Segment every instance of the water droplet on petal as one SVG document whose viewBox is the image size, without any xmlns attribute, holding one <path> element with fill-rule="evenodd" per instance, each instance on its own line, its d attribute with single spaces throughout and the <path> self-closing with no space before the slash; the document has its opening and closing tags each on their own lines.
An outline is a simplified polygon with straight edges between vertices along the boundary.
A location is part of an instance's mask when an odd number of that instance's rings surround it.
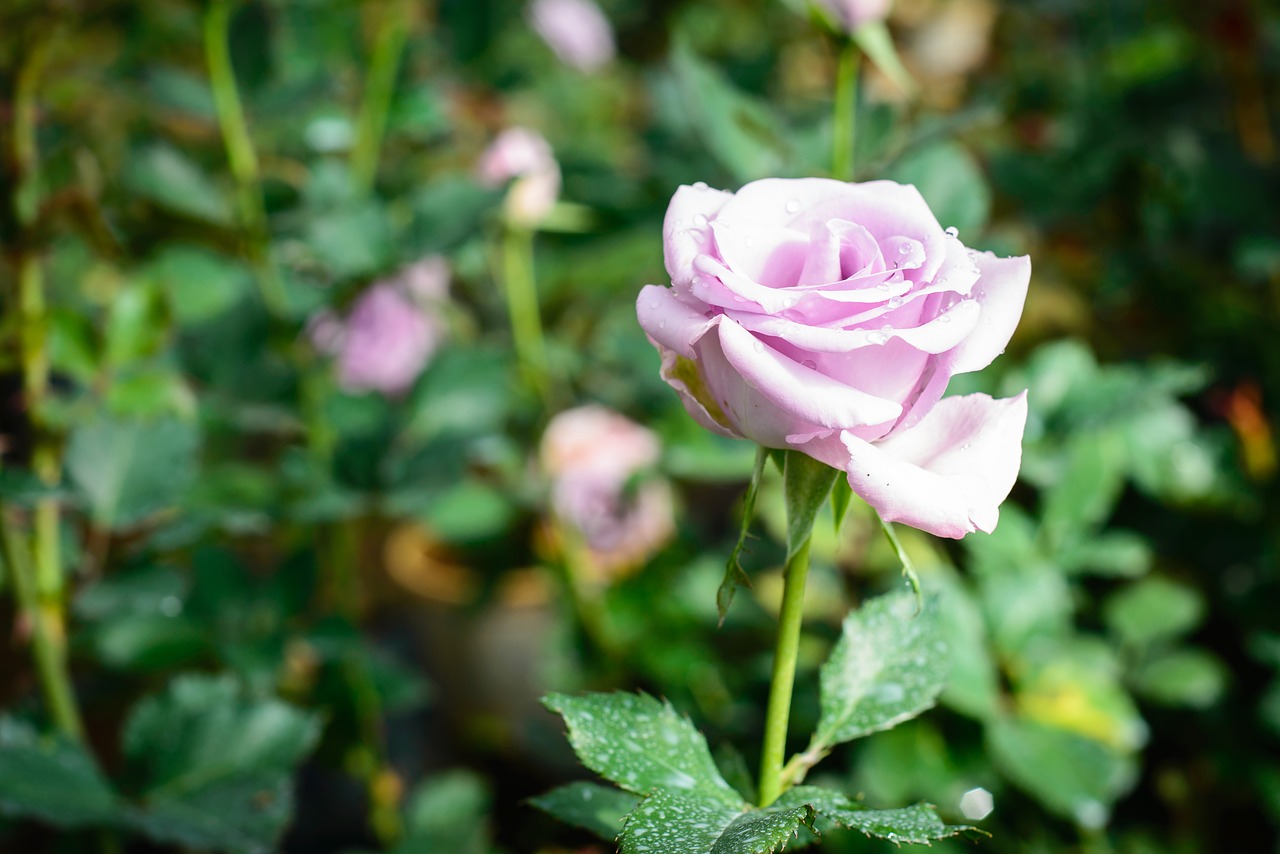
<svg viewBox="0 0 1280 854">
<path fill-rule="evenodd" d="M 656 300 L 650 300 L 650 308 L 655 310 L 660 307 L 660 301 Z"/>
<path fill-rule="evenodd" d="M 952 226 L 945 229 L 945 233 L 947 237 L 952 238 L 958 238 L 958 228 Z"/>
<path fill-rule="evenodd" d="M 708 221 L 707 217 L 703 214 L 699 213 L 693 217 L 693 221 L 696 226 L 702 227 L 707 225 Z"/>
<path fill-rule="evenodd" d="M 696 242 L 700 243 L 705 240 L 706 234 L 702 229 L 692 228 L 684 232 L 685 235 Z"/>
<path fill-rule="evenodd" d="M 756 340 L 753 345 L 754 350 L 759 353 L 762 353 L 764 350 L 764 344 L 758 340 Z"/>
<path fill-rule="evenodd" d="M 887 304 L 890 309 L 895 309 L 900 307 L 903 303 L 903 298 L 900 296 L 895 296 L 888 300 Z"/>
<path fill-rule="evenodd" d="M 666 321 L 660 321 L 658 326 L 660 330 L 662 330 L 666 328 Z"/>
<path fill-rule="evenodd" d="M 694 189 L 700 191 L 704 191 L 708 189 L 708 185 L 704 182 L 700 181 L 692 185 Z"/>
<path fill-rule="evenodd" d="M 807 359 L 801 362 L 802 366 L 803 366 L 812 370 L 816 370 L 817 366 L 816 361 L 809 359 Z"/>
<path fill-rule="evenodd" d="M 911 249 L 910 245 L 905 241 L 899 244 L 899 254 L 904 255 L 904 256 L 910 253 Z"/>
<path fill-rule="evenodd" d="M 883 282 L 875 286 L 875 290 L 883 292 L 886 292 L 891 288 L 887 282 Z"/>
<path fill-rule="evenodd" d="M 785 209 L 787 213 L 796 213 L 800 207 L 800 201 L 797 199 L 793 199 L 786 202 Z"/>
<path fill-rule="evenodd" d="M 945 324 L 951 322 L 951 318 L 948 314 L 944 313 L 937 318 L 937 322 Z"/>
</svg>

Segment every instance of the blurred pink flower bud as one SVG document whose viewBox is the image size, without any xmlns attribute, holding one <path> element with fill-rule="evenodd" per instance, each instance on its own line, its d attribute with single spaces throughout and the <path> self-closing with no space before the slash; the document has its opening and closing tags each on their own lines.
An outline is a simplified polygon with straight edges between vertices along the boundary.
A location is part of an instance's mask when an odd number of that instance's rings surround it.
<svg viewBox="0 0 1280 854">
<path fill-rule="evenodd" d="M 502 131 L 481 156 L 477 169 L 479 180 L 487 186 L 497 187 L 514 178 L 516 182 L 509 188 L 505 204 L 506 215 L 514 223 L 528 227 L 535 225 L 549 214 L 559 195 L 561 180 L 560 169 L 549 144 L 540 134 L 522 127 L 515 127 Z"/>
<path fill-rule="evenodd" d="M 533 0 L 528 9 L 528 19 L 531 26 L 564 63 L 585 72 L 591 72 L 609 63 L 615 56 L 615 46 L 611 25 L 598 6 L 591 0 Z"/>
<path fill-rule="evenodd" d="M 549 423 L 541 443 L 542 466 L 551 479 L 551 501 L 556 517 L 580 535 L 592 567 L 604 575 L 639 565 L 667 541 L 675 529 L 671 492 L 666 482 L 652 478 L 633 483 L 633 479 L 658 462 L 662 450 L 653 432 L 606 408 L 595 404 L 561 412 Z"/>
<path fill-rule="evenodd" d="M 831 19 L 833 24 L 850 32 L 866 24 L 884 20 L 888 13 L 893 0 L 813 0 L 816 6 Z"/>
<path fill-rule="evenodd" d="M 348 392 L 376 391 L 389 396 L 402 395 L 411 387 L 441 343 L 445 330 L 438 312 L 439 304 L 447 297 L 448 269 L 443 259 L 431 257 L 410 266 L 394 278 L 374 283 L 357 298 L 344 323 L 327 310 L 317 314 L 308 325 L 307 334 L 318 351 L 337 357 L 338 384 Z"/>
</svg>

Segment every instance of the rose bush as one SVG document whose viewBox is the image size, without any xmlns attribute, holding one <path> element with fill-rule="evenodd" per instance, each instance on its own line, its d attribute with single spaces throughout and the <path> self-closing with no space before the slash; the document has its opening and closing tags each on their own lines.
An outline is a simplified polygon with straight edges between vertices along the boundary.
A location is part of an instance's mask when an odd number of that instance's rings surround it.
<svg viewBox="0 0 1280 854">
<path fill-rule="evenodd" d="M 852 489 L 889 521 L 899 521 L 947 538 L 993 529 L 1019 469 L 1026 410 L 1025 393 L 999 401 L 981 393 L 943 399 L 950 376 L 983 368 L 1006 347 L 1020 316 L 1031 272 L 1028 258 L 1000 258 L 965 248 L 953 231 L 944 231 L 916 189 L 888 181 L 848 183 L 825 179 L 765 179 L 731 193 L 696 185 L 680 187 L 670 204 L 664 226 L 665 261 L 673 287 L 645 286 L 637 301 L 639 322 L 662 356 L 662 373 L 696 421 L 723 435 L 748 438 L 766 447 L 796 449 L 845 472 Z"/>
</svg>

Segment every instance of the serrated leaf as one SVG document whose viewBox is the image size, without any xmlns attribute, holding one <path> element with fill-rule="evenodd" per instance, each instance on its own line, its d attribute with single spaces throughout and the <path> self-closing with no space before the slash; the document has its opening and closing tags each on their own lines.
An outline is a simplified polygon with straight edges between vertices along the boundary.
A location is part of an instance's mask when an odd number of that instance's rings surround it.
<svg viewBox="0 0 1280 854">
<path fill-rule="evenodd" d="M 131 526 L 151 514 L 177 502 L 194 478 L 198 438 L 194 425 L 179 420 L 129 421 L 101 417 L 77 427 L 72 433 L 65 456 L 68 473 L 82 495 L 95 522 L 101 526 L 115 529 Z"/>
<path fill-rule="evenodd" d="M 82 746 L 60 737 L 41 738 L 34 728 L 22 722 L 6 717 L 0 717 L 0 814 L 18 817 L 31 817 L 65 828 L 112 823 L 120 817 L 118 797 L 92 757 Z"/>
<path fill-rule="evenodd" d="M 831 493 L 838 471 L 832 467 L 818 461 L 799 451 L 790 450 L 785 453 L 785 462 L 783 466 L 784 492 L 787 511 L 787 538 L 788 556 L 794 555 L 810 537 L 816 515 Z"/>
<path fill-rule="evenodd" d="M 887 809 L 868 809 L 833 791 L 811 786 L 801 786 L 787 791 L 779 800 L 779 805 L 807 805 L 816 811 L 819 816 L 841 827 L 860 831 L 868 835 L 900 844 L 927 844 L 954 836 L 973 829 L 963 825 L 947 825 L 941 821 L 932 805 L 922 803 L 903 808 Z"/>
<path fill-rule="evenodd" d="M 757 451 L 754 467 L 749 485 L 743 500 L 741 511 L 742 515 L 738 540 L 727 562 L 724 577 L 717 591 L 716 600 L 720 623 L 722 626 L 738 587 L 750 588 L 751 584 L 750 578 L 742 567 L 739 559 L 749 535 L 750 526 L 754 516 L 756 500 L 767 457 L 766 449 L 760 447 Z"/>
<path fill-rule="evenodd" d="M 624 819 L 640 802 L 640 798 L 633 794 L 591 782 L 577 781 L 557 788 L 543 795 L 530 799 L 533 805 L 565 823 L 589 831 L 608 843 L 616 840 L 622 830 Z"/>
<path fill-rule="evenodd" d="M 236 681 L 226 677 L 186 676 L 175 679 L 164 693 L 146 698 L 136 706 L 125 726 L 123 750 L 143 782 L 142 807 L 133 820 L 150 837 L 194 848 L 252 852 L 272 850 L 292 812 L 291 774 L 296 763 L 314 747 L 319 735 L 319 719 L 277 700 L 246 699 Z"/>
<path fill-rule="evenodd" d="M 886 595 L 870 601 L 846 617 L 841 637 L 821 672 L 821 717 L 810 748 L 819 750 L 891 727 L 930 708 L 946 684 L 949 664 L 936 601 L 928 599 L 917 616 L 915 596 L 905 592 Z"/>
<path fill-rule="evenodd" d="M 646 695 L 617 692 L 610 694 L 589 694 L 580 696 L 552 695 L 544 699 L 545 705 L 563 716 L 569 731 L 569 739 L 578 757 L 587 767 L 628 791 L 644 794 L 660 789 L 675 789 L 697 794 L 707 800 L 735 806 L 742 800 L 719 773 L 702 734 L 669 704 Z"/>
<path fill-rule="evenodd" d="M 627 816 L 621 840 L 621 854 L 769 854 L 778 850 L 797 834 L 800 827 L 811 827 L 814 811 L 806 805 L 773 806 L 755 811 L 742 801 L 736 806 L 700 797 L 695 793 L 662 789 L 654 792 Z"/>
</svg>

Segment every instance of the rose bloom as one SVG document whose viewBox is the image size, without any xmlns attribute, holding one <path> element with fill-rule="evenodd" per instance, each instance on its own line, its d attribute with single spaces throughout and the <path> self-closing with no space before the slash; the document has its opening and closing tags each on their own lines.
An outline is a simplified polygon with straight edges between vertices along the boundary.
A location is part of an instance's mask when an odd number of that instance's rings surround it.
<svg viewBox="0 0 1280 854">
<path fill-rule="evenodd" d="M 581 538 L 592 568 L 600 574 L 614 573 L 637 566 L 668 541 L 674 530 L 674 516 L 670 489 L 664 481 L 651 478 L 632 484 L 633 479 L 658 463 L 661 445 L 651 431 L 615 412 L 598 405 L 586 405 L 557 414 L 548 425 L 541 443 L 541 464 L 551 481 L 551 502 L 554 513 L 561 523 L 571 526 Z"/>
<path fill-rule="evenodd" d="M 766 447 L 797 450 L 846 472 L 851 487 L 887 521 L 899 521 L 947 538 L 995 529 L 999 507 L 1017 478 L 1027 408 L 1024 394 L 998 401 L 982 393 L 942 399 L 950 376 L 983 368 L 1005 349 L 1020 316 L 1031 272 L 1028 258 L 1000 258 L 966 249 L 953 232 L 943 230 L 916 189 L 885 180 L 856 184 L 824 179 L 767 179 L 748 184 L 735 194 L 699 186 L 679 188 L 669 207 L 664 225 L 665 261 L 674 287 L 645 286 L 637 300 L 639 322 L 662 356 L 662 373 L 696 421 L 723 435 L 748 438 Z"/>
<path fill-rule="evenodd" d="M 598 6 L 590 0 L 535 0 L 529 5 L 527 15 L 530 25 L 564 63 L 584 72 L 596 71 L 614 59 L 615 49 L 612 27 Z"/>
<path fill-rule="evenodd" d="M 550 212 L 558 197 L 561 184 L 561 172 L 550 146 L 542 136 L 528 128 L 512 127 L 500 133 L 481 156 L 477 169 L 479 179 L 485 186 L 498 187 L 515 178 L 508 191 L 504 207 L 508 219 L 519 225 L 531 227 L 543 220 Z"/>
<path fill-rule="evenodd" d="M 389 396 L 402 396 L 414 383 L 442 342 L 446 328 L 439 313 L 440 304 L 447 297 L 448 267 L 443 258 L 432 256 L 406 268 L 396 277 L 374 283 L 359 295 L 345 321 L 340 321 L 330 312 L 321 312 L 308 323 L 308 332 L 316 349 L 337 357 L 338 384 L 348 392 L 376 391 Z"/>
<path fill-rule="evenodd" d="M 850 33 L 865 24 L 885 20 L 893 0 L 813 0 L 815 6 L 837 26 Z"/>
</svg>

